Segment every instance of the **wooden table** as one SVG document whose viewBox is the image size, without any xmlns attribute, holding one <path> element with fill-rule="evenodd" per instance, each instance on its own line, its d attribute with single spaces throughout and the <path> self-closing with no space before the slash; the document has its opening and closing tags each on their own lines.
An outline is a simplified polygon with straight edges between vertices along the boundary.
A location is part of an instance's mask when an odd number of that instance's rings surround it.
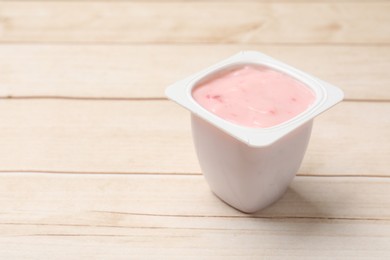
<svg viewBox="0 0 390 260">
<path fill-rule="evenodd" d="M 170 1 L 166 0 L 134 1 L 26 1 L 0 1 L 0 259 L 162 259 L 181 258 L 317 259 L 390 259 L 390 2 L 385 0 L 322 0 Z M 164 97 L 163 90 L 171 83 L 244 49 L 259 50 L 341 87 L 346 93 L 345 101 L 316 120 L 310 144 L 302 167 L 287 193 L 279 202 L 257 214 L 247 215 L 230 208 L 212 195 L 199 169 L 190 134 L 189 113 Z"/>
</svg>

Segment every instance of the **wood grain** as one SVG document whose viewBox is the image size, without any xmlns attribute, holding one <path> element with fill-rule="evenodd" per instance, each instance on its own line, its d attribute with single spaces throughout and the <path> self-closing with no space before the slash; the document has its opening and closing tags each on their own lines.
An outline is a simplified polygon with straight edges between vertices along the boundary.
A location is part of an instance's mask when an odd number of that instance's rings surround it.
<svg viewBox="0 0 390 260">
<path fill-rule="evenodd" d="M 286 0 L 67 0 L 67 2 L 139 2 L 143 3 L 148 2 L 159 2 L 168 4 L 174 2 L 184 2 L 182 3 L 191 2 L 214 2 L 218 3 L 223 2 L 239 2 L 244 3 L 249 2 L 272 3 L 283 3 L 287 2 Z M 374 1 L 370 0 L 315 0 L 287 0 L 290 2 L 294 2 L 303 3 L 301 2 L 314 3 L 318 2 L 321 3 L 344 2 L 349 2 L 356 3 L 365 2 L 369 3 Z M 34 2 L 38 1 L 43 3 L 44 2 L 59 2 L 64 0 L 1 0 L 1 2 Z M 390 0 L 375 0 L 376 3 L 384 2 L 388 2 Z"/>
<path fill-rule="evenodd" d="M 382 206 L 390 203 L 387 193 L 390 181 L 382 178 L 297 177 L 283 198 L 263 212 L 252 215 L 243 214 L 227 206 L 210 193 L 202 176 L 87 175 L 17 174 L 2 174 L 2 183 L 0 187 L 0 225 L 2 231 L 0 257 L 6 257 L 35 259 L 46 256 L 64 259 L 63 251 L 66 247 L 66 257 L 105 258 L 154 257 L 163 256 L 217 257 L 223 256 L 246 257 L 255 256 L 274 257 L 287 256 L 298 259 L 316 254 L 322 257 L 343 258 L 357 256 L 365 259 L 373 257 L 385 259 L 390 256 L 388 249 L 390 243 L 389 208 Z"/>
<path fill-rule="evenodd" d="M 390 48 L 386 46 L 337 46 L 317 45 L 311 46 L 267 45 L 115 45 L 0 45 L 0 97 L 35 97 L 39 96 L 58 97 L 117 98 L 164 98 L 164 90 L 168 85 L 197 71 L 211 65 L 244 49 L 253 49 L 261 51 L 325 80 L 341 87 L 345 92 L 347 99 L 379 100 L 390 100 L 390 75 L 388 71 L 390 64 Z M 371 72 L 366 73 L 369 67 Z"/>
<path fill-rule="evenodd" d="M 271 219 L 305 218 L 325 221 L 338 220 L 390 220 L 390 208 L 384 205 L 390 205 L 390 197 L 385 195 L 390 187 L 390 179 L 365 177 L 357 178 L 343 177 L 297 176 L 286 193 L 280 201 L 260 212 L 253 214 L 244 214 L 228 206 L 211 193 L 205 180 L 201 175 L 156 175 L 133 174 L 129 175 L 111 174 L 86 174 L 82 175 L 72 174 L 30 173 L 1 173 L 2 183 L 0 187 L 1 203 L 0 218 L 2 224 L 14 220 L 21 224 L 31 224 L 35 222 L 39 224 L 80 224 L 87 225 L 90 220 L 98 221 L 103 220 L 100 225 L 121 224 L 117 222 L 109 223 L 117 217 L 151 217 L 182 218 L 186 217 L 235 218 L 250 219 L 254 218 Z M 86 218 L 75 219 L 55 217 L 54 213 L 60 212 L 71 213 L 79 212 L 85 214 Z M 51 212 L 52 218 L 42 219 L 41 216 Z M 23 223 L 23 219 L 30 220 Z"/>
<path fill-rule="evenodd" d="M 197 259 L 201 258 L 214 259 L 260 258 L 273 259 L 310 259 L 314 254 L 319 259 L 338 259 L 342 260 L 350 258 L 361 260 L 372 259 L 385 259 L 389 258 L 388 248 L 389 244 L 388 236 L 389 228 L 387 223 L 356 223 L 340 222 L 333 224 L 310 221 L 304 222 L 290 221 L 281 223 L 277 222 L 268 223 L 256 230 L 226 231 L 203 229 L 133 229 L 119 232 L 117 228 L 100 229 L 101 233 L 93 232 L 88 232 L 78 235 L 55 233 L 57 234 L 30 235 L 1 237 L 0 242 L 3 246 L 1 256 L 8 259 L 38 259 L 54 257 L 59 260 L 83 258 L 96 259 L 127 259 L 132 258 L 159 259 L 163 256 L 172 259 Z M 281 230 L 273 230 L 272 226 L 279 226 Z M 236 225 L 235 221 L 224 225 Z M 112 232 L 121 233 L 117 235 Z M 333 234 L 337 234 L 336 238 Z"/>
<path fill-rule="evenodd" d="M 172 102 L 166 101 L 101 101 L 69 100 L 41 100 L 1 100 L 0 105 L 0 155 L 1 161 L 0 170 L 7 171 L 41 170 L 46 171 L 147 173 L 201 173 L 194 152 L 190 132 L 189 113 Z M 388 132 L 390 128 L 390 118 L 386 116 L 390 113 L 390 103 L 362 102 L 345 102 L 316 119 L 310 145 L 300 173 L 307 175 L 323 174 L 330 175 L 389 175 L 390 139 Z"/>
<path fill-rule="evenodd" d="M 95 42 L 138 43 L 324 43 L 390 43 L 390 20 L 390 2 L 333 3 L 317 3 L 301 2 L 265 3 L 247 2 L 243 3 L 197 2 L 172 2 L 168 4 L 161 2 L 96 2 L 35 1 L 31 2 L 0 2 L 0 42 L 49 42 L 88 43 Z"/>
<path fill-rule="evenodd" d="M 112 0 L 18 0 L 0 2 L 0 259 L 189 259 L 384 259 L 390 259 L 390 134 L 390 63 L 390 0 L 346 0 L 227 0 Z M 309 148 L 299 173 L 282 199 L 264 211 L 249 215 L 239 212 L 220 201 L 210 190 L 199 169 L 190 135 L 189 112 L 164 99 L 163 91 L 168 85 L 243 49 L 259 50 L 341 87 L 345 91 L 347 100 L 316 119 Z"/>
</svg>

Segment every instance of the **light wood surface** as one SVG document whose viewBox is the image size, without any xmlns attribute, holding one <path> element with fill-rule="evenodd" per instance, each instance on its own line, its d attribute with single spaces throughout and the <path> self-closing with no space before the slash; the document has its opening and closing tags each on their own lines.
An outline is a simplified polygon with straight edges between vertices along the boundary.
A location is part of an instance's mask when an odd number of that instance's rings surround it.
<svg viewBox="0 0 390 260">
<path fill-rule="evenodd" d="M 305 177 L 298 177 L 284 197 L 280 201 L 263 212 L 252 215 L 240 213 L 222 203 L 211 194 L 202 176 L 115 175 L 71 175 L 55 174 L 4 174 L 0 191 L 2 204 L 8 211 L 0 210 L 0 220 L 3 236 L 0 240 L 4 248 L 14 248 L 18 244 L 19 251 L 1 250 L 4 257 L 37 259 L 43 256 L 63 259 L 89 257 L 126 259 L 143 256 L 158 258 L 162 255 L 173 257 L 250 257 L 256 256 L 273 257 L 306 257 L 316 253 L 324 257 L 356 257 L 362 259 L 372 257 L 386 257 L 390 241 L 387 236 L 390 231 L 389 221 L 390 209 L 382 206 L 390 203 L 389 196 L 381 196 L 390 189 L 390 182 L 386 179 Z M 65 250 L 67 255 L 59 254 Z"/>
<path fill-rule="evenodd" d="M 58 171 L 89 172 L 146 173 L 200 173 L 192 142 L 190 130 L 189 113 L 172 102 L 161 100 L 150 101 L 144 100 L 130 100 L 117 101 L 32 99 L 32 100 L 18 99 L 14 100 L 3 100 L 0 104 L 0 154 L 3 171 Z M 390 104 L 386 102 L 344 102 L 316 119 L 310 144 L 299 174 L 312 175 L 319 174 L 340 175 L 390 176 L 388 169 L 390 154 L 389 148 L 390 138 L 390 116 L 378 117 L 378 110 L 385 115 L 390 115 Z M 364 131 L 355 130 L 364 126 Z"/>
<path fill-rule="evenodd" d="M 228 3 L 187 1 L 188 2 L 156 2 L 152 1 L 140 2 L 119 1 L 112 3 L 108 1 L 72 2 L 59 1 L 47 2 L 35 1 L 23 2 L 0 2 L 1 30 L 0 42 L 70 42 L 87 43 L 106 42 L 129 43 L 234 43 L 390 43 L 390 27 L 385 25 L 390 23 L 390 3 L 386 2 L 334 3 L 312 3 L 308 1 L 291 3 L 287 1 L 279 3 L 233 2 Z"/>
<path fill-rule="evenodd" d="M 231 1 L 177 0 L 90 0 L 54 1 L 18 0 L 0 2 L 0 259 L 324 259 L 390 259 L 390 1 L 384 0 L 259 0 Z M 164 89 L 171 83 L 244 49 L 259 50 L 341 87 L 345 91 L 346 101 L 315 119 L 311 141 L 299 173 L 282 199 L 263 211 L 248 216 L 226 205 L 211 193 L 200 171 L 191 139 L 189 113 L 164 97 Z"/>
<path fill-rule="evenodd" d="M 63 44 L 55 45 L 3 44 L 0 49 L 0 80 L 4 86 L 0 91 L 0 97 L 52 96 L 61 97 L 114 98 L 159 98 L 164 97 L 164 89 L 170 84 L 241 50 L 250 49 L 256 49 L 275 57 L 341 87 L 346 93 L 346 99 L 390 100 L 390 75 L 388 71 L 390 64 L 390 49 L 386 46 L 376 45 L 372 46 L 362 45 L 353 46 L 325 45 L 249 45 L 245 44 L 229 45 L 198 44 L 182 45 L 175 44 L 165 45 L 69 45 Z"/>
</svg>

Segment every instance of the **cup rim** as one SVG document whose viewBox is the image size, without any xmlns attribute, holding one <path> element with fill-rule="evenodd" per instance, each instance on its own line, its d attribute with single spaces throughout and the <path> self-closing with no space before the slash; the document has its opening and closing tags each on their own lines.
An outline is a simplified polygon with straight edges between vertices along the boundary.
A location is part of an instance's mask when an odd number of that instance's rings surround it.
<svg viewBox="0 0 390 260">
<path fill-rule="evenodd" d="M 165 93 L 167 97 L 187 109 L 192 113 L 202 118 L 221 130 L 242 142 L 250 146 L 261 147 L 270 145 L 318 115 L 336 104 L 342 100 L 344 95 L 341 89 L 304 72 L 257 51 L 242 51 L 205 69 L 171 85 L 166 89 Z M 233 123 L 221 118 L 203 107 L 193 98 L 192 91 L 202 80 L 213 75 L 235 67 L 245 66 L 246 65 L 263 66 L 283 73 L 301 82 L 315 93 L 315 101 L 308 109 L 288 120 L 275 126 L 263 128 L 253 128 L 240 125 Z"/>
</svg>

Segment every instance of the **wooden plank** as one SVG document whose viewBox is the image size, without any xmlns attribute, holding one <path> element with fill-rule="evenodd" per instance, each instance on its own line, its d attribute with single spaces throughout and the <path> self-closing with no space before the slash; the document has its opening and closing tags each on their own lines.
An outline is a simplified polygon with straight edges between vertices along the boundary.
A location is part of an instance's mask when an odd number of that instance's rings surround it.
<svg viewBox="0 0 390 260">
<path fill-rule="evenodd" d="M 30 218 L 32 223 L 44 221 L 54 224 L 58 221 L 63 224 L 70 224 L 74 222 L 87 225 L 90 218 L 73 219 L 69 218 L 42 219 L 43 215 L 59 212 L 82 212 L 87 216 L 102 216 L 105 221 L 99 224 L 109 225 L 110 215 L 114 216 L 151 218 L 156 217 L 199 217 L 220 218 L 227 217 L 275 219 L 292 218 L 301 218 L 325 220 L 390 220 L 390 208 L 385 205 L 390 205 L 390 197 L 386 195 L 390 187 L 390 178 L 297 176 L 292 183 L 286 194 L 275 204 L 260 212 L 249 215 L 238 211 L 228 206 L 211 193 L 205 179 L 200 175 L 192 175 L 180 176 L 176 175 L 112 174 L 83 174 L 17 173 L 0 173 L 1 182 L 0 191 L 1 199 L 0 215 L 1 223 L 16 221 L 22 224 L 29 224 L 21 221 L 26 218 Z"/>
<path fill-rule="evenodd" d="M 105 258 L 114 257 L 120 259 L 167 256 L 208 257 L 286 257 L 298 259 L 315 255 L 321 257 L 345 259 L 346 257 L 359 259 L 376 258 L 385 259 L 389 257 L 390 235 L 389 208 L 382 206 L 390 203 L 387 193 L 390 183 L 387 178 L 351 178 L 297 177 L 283 198 L 265 211 L 252 215 L 246 215 L 227 206 L 210 193 L 202 176 L 87 175 L 13 174 L 2 174 L 1 178 L 0 195 L 1 256 L 35 259 L 47 256 L 63 259 L 66 250 L 66 257 Z"/>
<path fill-rule="evenodd" d="M 386 115 L 390 112 L 390 103 L 369 103 L 344 103 L 325 113 L 316 120 L 311 141 L 309 147 L 301 172 L 307 172 L 310 174 L 331 172 L 340 174 L 345 173 L 352 174 L 353 172 L 362 174 L 367 173 L 382 175 L 389 175 L 390 159 L 390 117 Z"/>
<path fill-rule="evenodd" d="M 68 42 L 77 43 L 94 42 L 143 43 L 192 43 L 196 42 L 209 43 L 320 43 L 390 43 L 390 6 L 389 2 L 363 3 L 313 3 L 303 2 L 263 3 L 249 2 L 241 3 L 199 2 L 174 2 L 170 3 L 146 2 L 72 2 L 58 1 L 10 2 L 0 2 L 0 42 Z"/>
<path fill-rule="evenodd" d="M 390 48 L 386 46 L 338 46 L 316 45 L 312 46 L 268 45 L 136 45 L 129 46 L 121 45 L 0 45 L 0 97 L 40 96 L 110 98 L 139 98 L 164 97 L 164 90 L 168 85 L 197 71 L 211 65 L 244 49 L 255 49 L 266 53 L 343 88 L 348 99 L 359 99 L 390 100 L 390 76 L 388 72 L 390 68 Z"/>
<path fill-rule="evenodd" d="M 78 235 L 55 234 L 0 237 L 0 242 L 3 246 L 0 253 L 5 259 L 31 259 L 35 260 L 54 257 L 60 260 L 83 258 L 88 259 L 160 259 L 164 256 L 173 259 L 197 259 L 201 258 L 214 259 L 233 259 L 242 258 L 253 259 L 257 258 L 274 259 L 310 259 L 314 256 L 318 259 L 356 259 L 360 260 L 373 259 L 388 259 L 390 255 L 388 251 L 389 244 L 387 224 L 371 224 L 350 223 L 324 224 L 308 221 L 308 223 L 287 222 L 281 224 L 277 222 L 268 223 L 265 227 L 255 231 L 249 230 L 244 232 L 211 230 L 175 229 L 131 229 L 131 231 L 124 231 L 119 235 L 105 234 L 88 235 L 84 234 Z M 271 233 L 269 226 L 280 226 L 282 235 Z M 317 230 L 318 235 L 312 231 L 302 235 L 307 230 Z M 120 233 L 114 227 L 110 230 Z M 227 225 L 236 223 L 225 223 Z"/>
<path fill-rule="evenodd" d="M 189 113 L 172 102 L 166 101 L 107 101 L 51 100 L 1 100 L 0 105 L 0 156 L 1 160 L 0 171 L 44 171 L 162 173 L 200 173 L 190 134 Z M 344 102 L 318 118 L 315 124 L 310 145 L 300 173 L 312 175 L 320 174 L 335 175 L 339 174 L 350 175 L 389 175 L 390 138 L 388 134 L 390 127 L 390 118 L 382 115 L 390 115 L 390 102 Z"/>
<path fill-rule="evenodd" d="M 143 3 L 148 2 L 160 2 L 164 3 L 181 2 L 218 2 L 216 3 L 223 2 L 260 2 L 269 3 L 280 2 L 282 3 L 287 1 L 285 0 L 109 0 L 109 2 L 143 2 Z M 321 3 L 344 2 L 351 2 L 355 3 L 366 2 L 372 2 L 372 0 L 341 0 L 343 1 L 337 0 L 290 0 L 287 2 L 296 2 L 300 3 L 305 2 L 310 3 L 317 2 Z M 62 0 L 1 0 L 1 2 L 5 2 L 9 1 L 16 2 L 18 1 L 23 2 L 29 2 L 27 1 L 34 2 L 38 1 L 41 2 L 49 2 L 64 1 Z M 108 2 L 107 0 L 67 0 L 67 2 L 104 2 L 104 1 Z M 387 2 L 390 0 L 375 0 L 375 2 Z"/>
</svg>

